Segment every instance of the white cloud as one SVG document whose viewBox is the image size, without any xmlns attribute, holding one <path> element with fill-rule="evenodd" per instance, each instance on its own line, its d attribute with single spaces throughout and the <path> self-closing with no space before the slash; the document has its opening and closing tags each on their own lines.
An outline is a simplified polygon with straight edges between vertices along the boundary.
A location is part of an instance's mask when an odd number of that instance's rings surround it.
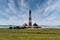
<svg viewBox="0 0 60 40">
<path fill-rule="evenodd" d="M 60 0 L 57 1 L 57 0 L 53 1 L 53 0 L 49 0 L 47 1 L 47 4 L 45 2 L 42 8 L 41 8 L 41 6 L 38 5 L 37 9 L 32 12 L 35 13 L 33 14 L 34 15 L 33 18 L 36 18 L 37 20 L 33 20 L 33 22 L 37 22 L 40 26 L 41 24 L 45 24 L 45 25 L 59 25 L 60 24 L 60 21 L 59 21 L 60 19 L 58 19 L 59 18 L 59 13 L 60 13 L 59 10 L 60 10 Z M 50 14 L 52 14 L 50 15 Z M 34 14 L 35 14 L 35 15 Z M 38 18 L 37 18 L 38 17 Z"/>
<path fill-rule="evenodd" d="M 10 10 L 12 10 L 12 11 L 16 16 L 16 10 L 17 12 L 15 5 L 14 0 L 9 0 L 9 1 L 8 5 Z"/>
<path fill-rule="evenodd" d="M 19 8 L 20 6 L 20 11 L 16 9 L 16 7 L 14 1 L 15 0 L 7 0 L 9 1 L 8 6 L 8 8 L 5 8 L 5 13 L 1 14 L 6 16 L 10 19 L 4 21 L 3 19 L 1 24 L 10 24 L 17 25 L 21 25 L 26 22 L 28 22 L 28 4 L 24 2 L 26 1 L 22 0 L 20 1 L 22 2 L 18 4 L 20 4 Z M 14 15 L 12 16 L 9 15 L 10 12 L 12 15 L 12 11 Z"/>
<path fill-rule="evenodd" d="M 41 5 L 37 4 L 37 8 L 36 9 L 32 11 L 32 13 L 33 21 L 32 19 L 33 23 L 36 22 L 41 25 L 41 24 L 54 25 L 55 24 L 56 25 L 60 24 L 59 22 L 60 22 L 60 21 L 58 21 L 55 20 L 58 16 L 59 11 L 55 11 L 58 10 L 60 10 L 60 1 L 59 3 L 60 0 L 55 2 L 52 1 L 54 0 L 48 0 L 46 4 L 45 2 L 44 4 L 40 6 Z M 18 25 L 21 24 L 21 25 L 25 22 L 29 23 L 28 22 L 28 17 L 29 9 L 29 5 L 26 1 L 25 3 L 25 0 L 16 0 L 18 1 L 19 9 L 21 10 L 16 9 L 16 7 L 14 1 L 15 0 L 9 0 L 8 6 L 10 7 L 8 8 L 6 8 L 4 13 L 4 11 L 0 11 L 0 15 L 2 12 L 2 15 L 4 15 L 8 17 L 9 19 L 6 21 L 2 20 L 0 23 L 1 24 L 6 24 L 4 23 L 9 24 L 14 24 Z M 9 13 L 12 13 L 13 11 L 14 16 L 10 16 Z M 53 12 L 49 17 L 48 15 L 52 12 Z M 43 6 L 43 7 L 42 8 L 42 6 Z M 44 17 L 45 17 L 45 18 L 44 19 Z"/>
</svg>

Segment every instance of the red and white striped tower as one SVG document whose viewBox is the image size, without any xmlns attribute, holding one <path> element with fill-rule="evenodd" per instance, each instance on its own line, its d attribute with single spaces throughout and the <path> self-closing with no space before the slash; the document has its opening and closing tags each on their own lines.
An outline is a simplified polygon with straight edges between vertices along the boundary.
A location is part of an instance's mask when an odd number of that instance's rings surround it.
<svg viewBox="0 0 60 40">
<path fill-rule="evenodd" d="M 29 10 L 29 27 L 32 27 L 32 19 L 31 14 L 31 10 Z"/>
</svg>

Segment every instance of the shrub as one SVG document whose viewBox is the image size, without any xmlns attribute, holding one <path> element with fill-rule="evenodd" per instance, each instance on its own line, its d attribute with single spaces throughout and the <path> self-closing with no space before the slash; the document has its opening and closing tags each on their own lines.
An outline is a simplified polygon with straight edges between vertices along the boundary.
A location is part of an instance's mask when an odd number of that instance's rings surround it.
<svg viewBox="0 0 60 40">
<path fill-rule="evenodd" d="M 24 29 L 28 27 L 24 26 L 22 27 L 20 27 L 20 29 Z"/>
<path fill-rule="evenodd" d="M 12 27 L 9 27 L 9 29 L 12 29 Z"/>
<path fill-rule="evenodd" d="M 20 29 L 20 27 L 18 26 L 16 26 L 16 29 Z"/>
<path fill-rule="evenodd" d="M 13 28 L 16 29 L 16 27 Z"/>
</svg>

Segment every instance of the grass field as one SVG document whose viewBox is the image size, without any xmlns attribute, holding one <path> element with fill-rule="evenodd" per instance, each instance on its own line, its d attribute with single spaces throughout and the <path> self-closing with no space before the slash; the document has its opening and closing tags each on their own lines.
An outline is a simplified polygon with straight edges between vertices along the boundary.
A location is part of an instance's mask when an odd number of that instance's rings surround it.
<svg viewBox="0 0 60 40">
<path fill-rule="evenodd" d="M 38 29 L 34 28 L 30 28 L 26 29 L 0 29 L 0 40 L 60 40 L 60 29 L 55 29 L 49 28 L 51 29 L 45 28 L 36 28 Z"/>
</svg>

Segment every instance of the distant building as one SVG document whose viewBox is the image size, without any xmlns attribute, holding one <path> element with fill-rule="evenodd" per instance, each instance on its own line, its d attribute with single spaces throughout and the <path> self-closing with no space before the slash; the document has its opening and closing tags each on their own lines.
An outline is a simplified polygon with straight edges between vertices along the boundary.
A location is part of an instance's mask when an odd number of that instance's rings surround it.
<svg viewBox="0 0 60 40">
<path fill-rule="evenodd" d="M 22 25 L 24 26 L 28 26 L 26 22 L 25 24 Z"/>
<path fill-rule="evenodd" d="M 37 25 L 39 24 L 34 23 L 33 26 L 35 28 L 41 28 Z"/>
</svg>

